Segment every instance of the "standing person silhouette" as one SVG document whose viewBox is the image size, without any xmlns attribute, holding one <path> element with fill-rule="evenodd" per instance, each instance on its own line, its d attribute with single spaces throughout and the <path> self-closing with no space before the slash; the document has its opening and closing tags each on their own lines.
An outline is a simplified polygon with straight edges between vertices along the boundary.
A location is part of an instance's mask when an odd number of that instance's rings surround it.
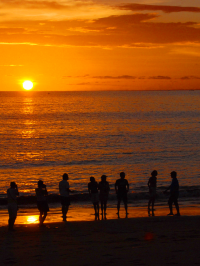
<svg viewBox="0 0 200 266">
<path fill-rule="evenodd" d="M 106 175 L 102 175 L 101 177 L 101 181 L 99 183 L 99 189 L 100 193 L 99 196 L 101 204 L 102 217 L 103 219 L 103 214 L 106 219 L 106 215 L 107 203 L 108 197 L 110 189 L 109 184 L 106 180 L 107 176 Z"/>
<path fill-rule="evenodd" d="M 88 184 L 88 188 L 89 194 L 91 198 L 91 200 L 93 204 L 95 212 L 95 219 L 99 219 L 99 202 L 98 187 L 98 183 L 96 182 L 94 177 L 90 177 L 90 182 Z"/>
<path fill-rule="evenodd" d="M 38 188 L 35 189 L 36 194 L 37 204 L 38 209 L 40 212 L 39 220 L 40 222 L 40 226 L 42 226 L 44 221 L 45 220 L 47 216 L 47 211 L 48 213 L 49 209 L 47 201 L 47 197 L 48 193 L 45 185 L 42 180 L 39 180 L 38 183 Z"/>
<path fill-rule="evenodd" d="M 15 219 L 16 221 L 18 207 L 17 202 L 17 196 L 19 196 L 19 194 L 17 186 L 15 182 L 11 182 L 10 184 L 10 188 L 8 189 L 7 190 L 8 208 L 9 217 L 8 224 L 8 229 L 11 231 L 15 231 L 13 227 L 14 227 Z"/>
<path fill-rule="evenodd" d="M 176 216 L 180 216 L 178 200 L 179 194 L 179 183 L 177 177 L 177 173 L 174 171 L 172 171 L 170 175 L 171 175 L 172 180 L 171 185 L 163 192 L 166 193 L 169 189 L 170 191 L 170 196 L 168 202 L 169 207 L 170 211 L 171 212 L 167 215 L 173 215 L 172 203 L 173 205 L 173 202 L 176 208 L 177 212 Z"/>
<path fill-rule="evenodd" d="M 127 194 L 129 190 L 129 184 L 127 180 L 126 178 L 125 180 L 125 174 L 126 173 L 122 172 L 120 174 L 120 179 L 117 179 L 115 185 L 115 189 L 117 194 L 117 198 L 118 204 L 117 202 L 117 207 L 118 213 L 117 211 L 118 217 L 119 219 L 120 204 L 122 200 L 124 203 L 124 205 L 126 213 L 126 216 L 127 218 L 128 214 L 127 208 L 128 210 L 127 203 Z"/>
<path fill-rule="evenodd" d="M 64 180 L 60 181 L 59 186 L 59 190 L 61 198 L 62 210 L 63 217 L 63 221 L 66 222 L 66 218 L 68 211 L 70 203 L 70 199 L 69 194 L 70 190 L 69 188 L 68 175 L 69 174 L 65 173 L 63 175 L 63 179 Z"/>
<path fill-rule="evenodd" d="M 149 193 L 148 211 L 149 213 L 150 211 L 150 207 L 152 203 L 152 215 L 154 211 L 154 206 L 156 195 L 157 178 L 157 176 L 158 174 L 156 170 L 154 170 L 153 172 L 152 170 L 151 176 L 148 181 Z"/>
</svg>

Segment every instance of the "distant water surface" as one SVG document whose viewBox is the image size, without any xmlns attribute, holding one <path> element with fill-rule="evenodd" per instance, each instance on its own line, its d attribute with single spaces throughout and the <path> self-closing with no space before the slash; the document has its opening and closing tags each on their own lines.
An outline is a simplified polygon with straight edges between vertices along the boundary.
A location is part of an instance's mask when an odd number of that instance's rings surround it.
<svg viewBox="0 0 200 266">
<path fill-rule="evenodd" d="M 156 169 L 158 173 L 158 187 L 168 186 L 170 182 L 170 172 L 173 170 L 177 171 L 180 184 L 186 190 L 199 189 L 200 127 L 200 91 L 131 91 L 75 92 L 33 92 L 0 92 L 0 174 L 1 178 L 0 187 L 0 195 L 4 197 L 10 181 L 17 181 L 21 195 L 34 195 L 34 190 L 40 178 L 45 182 L 50 193 L 58 194 L 58 183 L 61 179 L 64 172 L 68 173 L 71 188 L 77 193 L 86 193 L 90 175 L 94 176 L 98 182 L 102 174 L 107 174 L 112 190 L 121 170 L 125 172 L 130 185 L 131 193 L 138 193 L 147 191 L 147 182 L 152 170 Z"/>
</svg>

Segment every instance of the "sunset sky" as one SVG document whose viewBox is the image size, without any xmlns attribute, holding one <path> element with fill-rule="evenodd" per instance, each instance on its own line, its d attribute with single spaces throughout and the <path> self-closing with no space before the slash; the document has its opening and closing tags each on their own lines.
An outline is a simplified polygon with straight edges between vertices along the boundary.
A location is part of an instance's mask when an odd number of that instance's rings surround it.
<svg viewBox="0 0 200 266">
<path fill-rule="evenodd" d="M 0 0 L 0 91 L 23 91 L 22 84 L 24 80 L 31 80 L 34 84 L 33 89 L 39 91 L 55 91 L 102 90 L 143 90 L 200 89 L 200 0 L 172 0 L 168 1 L 160 0 L 143 0 L 137 1 L 125 0 L 76 0 Z"/>
</svg>

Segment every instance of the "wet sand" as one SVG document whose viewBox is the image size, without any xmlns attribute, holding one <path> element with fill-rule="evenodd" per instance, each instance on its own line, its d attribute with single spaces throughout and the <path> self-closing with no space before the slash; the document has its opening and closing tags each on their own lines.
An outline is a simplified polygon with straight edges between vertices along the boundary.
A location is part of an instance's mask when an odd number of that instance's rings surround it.
<svg viewBox="0 0 200 266">
<path fill-rule="evenodd" d="M 67 217 L 67 221 L 71 222 L 82 221 L 95 221 L 94 211 L 92 205 L 88 205 L 82 206 L 79 204 L 71 204 L 69 210 Z M 18 211 L 18 215 L 15 224 L 18 225 L 39 224 L 39 212 L 35 205 L 31 208 L 24 208 L 20 207 Z M 196 203 L 194 204 L 187 202 L 188 205 L 180 204 L 180 211 L 182 216 L 196 216 L 200 215 L 200 205 Z M 128 211 L 129 213 L 128 218 L 139 218 L 152 216 L 152 212 L 149 214 L 146 206 L 129 206 Z M 51 223 L 62 222 L 61 207 L 55 207 L 54 205 L 50 205 L 50 211 L 44 223 Z M 167 216 L 169 210 L 168 206 L 164 205 L 158 205 L 158 203 L 155 207 L 154 216 Z M 116 207 L 110 206 L 107 210 L 106 220 L 117 219 L 118 217 L 116 213 L 117 211 Z M 8 224 L 8 213 L 7 209 L 5 209 L 0 211 L 0 226 L 4 226 Z M 126 218 L 125 211 L 122 204 L 120 211 L 120 218 Z M 100 220 L 102 220 L 102 216 L 100 214 Z M 174 209 L 174 215 L 176 212 L 174 207 Z"/>
<path fill-rule="evenodd" d="M 156 216 L 152 217 L 146 217 L 122 219 L 115 219 L 95 221 L 90 221 L 59 223 L 46 223 L 42 229 L 38 224 L 22 225 L 16 225 L 16 232 L 8 232 L 6 227 L 0 227 L 1 261 L 0 265 L 61 265 L 76 266 L 111 265 L 176 265 L 200 265 L 200 259 L 199 249 L 200 239 L 200 216 L 183 216 L 179 217 Z"/>
</svg>

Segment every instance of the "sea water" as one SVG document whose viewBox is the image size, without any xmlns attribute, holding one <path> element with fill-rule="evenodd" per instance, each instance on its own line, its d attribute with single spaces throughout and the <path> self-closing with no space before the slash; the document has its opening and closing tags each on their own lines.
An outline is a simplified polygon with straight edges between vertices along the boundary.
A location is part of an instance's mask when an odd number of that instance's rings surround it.
<svg viewBox="0 0 200 266">
<path fill-rule="evenodd" d="M 177 171 L 181 191 L 180 196 L 185 198 L 198 197 L 200 193 L 199 177 L 200 139 L 200 91 L 106 91 L 84 92 L 44 92 L 29 91 L 25 92 L 0 92 L 0 198 L 1 204 L 5 205 L 6 192 L 11 181 L 15 181 L 18 185 L 19 191 L 24 203 L 28 204 L 33 202 L 38 179 L 43 180 L 47 187 L 50 197 L 54 198 L 54 202 L 59 201 L 58 183 L 62 180 L 63 173 L 68 173 L 70 186 L 76 201 L 83 201 L 88 198 L 87 186 L 90 176 L 94 176 L 98 182 L 102 174 L 106 174 L 111 187 L 110 200 L 116 200 L 114 185 L 121 171 L 126 172 L 126 177 L 130 185 L 129 199 L 146 199 L 148 194 L 147 183 L 151 173 L 154 169 L 158 171 L 158 196 L 163 197 L 163 190 L 171 183 L 170 172 Z"/>
</svg>

